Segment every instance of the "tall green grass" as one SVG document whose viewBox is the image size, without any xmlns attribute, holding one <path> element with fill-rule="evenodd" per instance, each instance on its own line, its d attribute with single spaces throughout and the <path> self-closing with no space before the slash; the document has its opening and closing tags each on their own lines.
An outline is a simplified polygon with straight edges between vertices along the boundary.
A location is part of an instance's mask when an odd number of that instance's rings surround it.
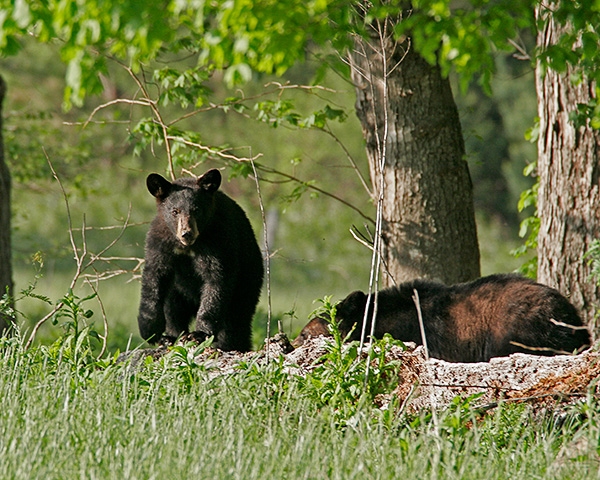
<svg viewBox="0 0 600 480">
<path fill-rule="evenodd" d="M 551 414 L 535 416 L 523 406 L 504 406 L 485 416 L 475 414 L 468 401 L 458 401 L 445 411 L 408 416 L 397 409 L 379 409 L 373 400 L 377 388 L 394 388 L 374 368 L 373 387 L 353 397 L 319 395 L 335 386 L 352 380 L 351 372 L 338 366 L 347 361 L 345 350 L 332 345 L 323 366 L 305 379 L 289 374 L 280 360 L 262 366 L 251 361 L 240 365 L 235 374 L 213 376 L 210 369 L 192 362 L 192 353 L 180 346 L 158 361 L 146 360 L 135 368 L 127 363 L 115 363 L 113 358 L 95 360 L 91 349 L 94 339 L 85 328 L 68 332 L 53 344 L 25 350 L 19 338 L 3 339 L 0 352 L 0 454 L 3 478 L 18 479 L 148 479 L 173 478 L 258 479 L 412 479 L 597 478 L 600 409 L 592 397 L 561 418 Z M 361 391 L 362 379 L 353 386 Z"/>
</svg>

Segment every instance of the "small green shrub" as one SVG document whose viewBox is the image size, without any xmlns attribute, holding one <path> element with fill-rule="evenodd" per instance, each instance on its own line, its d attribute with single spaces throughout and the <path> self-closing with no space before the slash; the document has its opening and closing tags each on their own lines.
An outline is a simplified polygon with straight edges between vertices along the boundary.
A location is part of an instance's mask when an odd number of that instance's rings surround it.
<svg viewBox="0 0 600 480">
<path fill-rule="evenodd" d="M 354 416 L 366 405 L 374 406 L 377 395 L 389 393 L 397 386 L 397 374 L 400 364 L 395 361 L 386 362 L 386 354 L 392 346 L 400 344 L 387 335 L 381 340 L 375 341 L 368 347 L 366 352 L 359 352 L 359 342 L 346 343 L 351 332 L 344 339 L 338 328 L 336 320 L 336 306 L 331 303 L 331 297 L 326 297 L 321 301 L 324 305 L 310 316 L 327 318 L 333 339 L 327 343 L 327 352 L 320 360 L 318 366 L 305 377 L 300 379 L 300 390 L 311 398 L 319 408 L 327 406 L 334 410 L 336 421 L 342 426 L 355 421 Z"/>
</svg>

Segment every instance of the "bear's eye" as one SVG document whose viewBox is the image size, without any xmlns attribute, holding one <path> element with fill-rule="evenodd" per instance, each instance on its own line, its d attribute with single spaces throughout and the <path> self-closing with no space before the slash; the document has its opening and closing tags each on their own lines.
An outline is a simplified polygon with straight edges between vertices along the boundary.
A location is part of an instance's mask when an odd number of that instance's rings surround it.
<svg viewBox="0 0 600 480">
<path fill-rule="evenodd" d="M 171 213 L 174 216 L 178 216 L 180 214 L 180 210 L 178 209 L 173 209 L 172 208 Z"/>
</svg>

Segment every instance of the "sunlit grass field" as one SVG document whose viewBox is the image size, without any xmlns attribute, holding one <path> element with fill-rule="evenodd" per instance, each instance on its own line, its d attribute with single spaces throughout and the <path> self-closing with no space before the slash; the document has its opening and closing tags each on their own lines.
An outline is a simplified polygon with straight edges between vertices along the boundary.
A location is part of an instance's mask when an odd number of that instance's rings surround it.
<svg viewBox="0 0 600 480">
<path fill-rule="evenodd" d="M 445 411 L 408 415 L 396 404 L 384 409 L 373 404 L 373 389 L 354 396 L 330 394 L 343 382 L 353 382 L 356 391 L 362 390 L 362 377 L 348 377 L 352 372 L 335 370 L 342 353 L 334 351 L 322 369 L 307 380 L 289 374 L 277 360 L 267 365 L 241 364 L 236 374 L 209 378 L 208 371 L 190 361 L 185 349 L 135 368 L 105 360 L 98 362 L 89 353 L 87 332 L 67 334 L 50 347 L 36 347 L 25 352 L 17 339 L 3 339 L 0 351 L 0 394 L 3 400 L 0 412 L 0 457 L 2 461 L 2 479 L 151 479 L 174 478 L 253 479 L 512 479 L 516 478 L 571 479 L 597 478 L 599 466 L 600 408 L 596 400 L 591 397 L 560 413 L 533 414 L 522 405 L 503 406 L 482 416 L 470 409 L 468 401 L 458 402 Z M 393 389 L 389 376 L 385 385 L 378 378 L 376 388 Z"/>
</svg>

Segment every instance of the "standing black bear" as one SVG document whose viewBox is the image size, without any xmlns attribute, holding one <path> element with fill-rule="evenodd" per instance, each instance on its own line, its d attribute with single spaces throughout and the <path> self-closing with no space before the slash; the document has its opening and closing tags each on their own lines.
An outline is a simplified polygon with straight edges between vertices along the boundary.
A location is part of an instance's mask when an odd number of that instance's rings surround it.
<svg viewBox="0 0 600 480">
<path fill-rule="evenodd" d="M 150 174 L 147 178 L 147 188 L 157 201 L 157 212 L 146 238 L 145 265 L 143 272 L 141 298 L 138 320 L 141 336 L 151 342 L 165 341 L 170 343 L 181 334 L 187 332 L 190 321 L 194 318 L 196 331 L 191 335 L 199 340 L 214 334 L 213 346 L 225 350 L 249 351 L 251 347 L 251 323 L 260 294 L 263 278 L 263 259 L 249 221 L 241 207 L 218 189 L 221 183 L 221 173 L 214 168 L 197 179 L 185 178 L 170 182 L 158 174 Z"/>
<path fill-rule="evenodd" d="M 590 336 L 574 307 L 558 291 L 517 275 L 506 274 L 484 277 L 472 282 L 449 286 L 425 280 L 417 280 L 383 290 L 378 293 L 378 306 L 374 336 L 380 339 L 386 332 L 396 339 L 422 344 L 417 310 L 413 298 L 413 290 L 417 289 L 429 353 L 433 357 L 453 362 L 478 362 L 518 352 L 543 355 L 549 355 L 579 351 L 590 345 Z M 359 340 L 368 295 L 356 290 L 338 304 L 336 318 L 341 333 L 345 336 L 356 326 L 349 340 Z M 300 345 L 309 337 L 328 333 L 326 319 L 316 318 L 308 323 L 294 342 L 295 347 Z M 370 332 L 372 315 L 369 311 L 366 333 Z"/>
</svg>

